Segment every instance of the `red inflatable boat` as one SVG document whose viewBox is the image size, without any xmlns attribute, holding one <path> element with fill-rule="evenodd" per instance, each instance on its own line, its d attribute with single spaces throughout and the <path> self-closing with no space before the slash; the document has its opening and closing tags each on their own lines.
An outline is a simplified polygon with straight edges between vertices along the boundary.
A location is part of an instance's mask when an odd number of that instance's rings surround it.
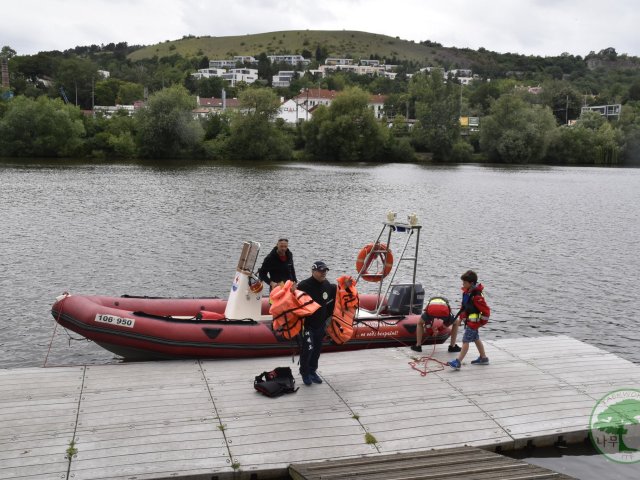
<svg viewBox="0 0 640 480">
<path fill-rule="evenodd" d="M 227 304 L 225 300 L 210 298 L 177 298 L 121 297 L 66 295 L 56 301 L 51 310 L 53 316 L 60 325 L 85 337 L 126 360 L 142 360 L 188 358 L 236 358 L 287 355 L 297 351 L 296 341 L 286 340 L 274 334 L 268 312 L 269 308 L 268 299 L 261 299 L 262 318 L 233 320 L 224 319 L 214 320 L 203 319 L 213 312 L 223 317 Z M 331 343 L 327 336 L 322 351 L 349 350 L 413 345 L 415 341 L 416 323 L 420 318 L 419 314 L 400 315 L 389 314 L 385 309 L 377 315 L 368 311 L 375 309 L 377 297 L 373 295 L 361 295 L 359 317 L 354 326 L 354 334 L 348 342 L 339 346 Z M 424 343 L 442 343 L 449 337 L 450 329 L 437 319 L 431 328 L 427 328 Z"/>
</svg>

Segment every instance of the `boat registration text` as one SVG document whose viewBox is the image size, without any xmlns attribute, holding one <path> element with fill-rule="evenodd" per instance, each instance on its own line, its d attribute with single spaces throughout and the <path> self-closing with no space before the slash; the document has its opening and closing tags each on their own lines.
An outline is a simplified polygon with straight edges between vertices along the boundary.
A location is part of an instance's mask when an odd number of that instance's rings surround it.
<svg viewBox="0 0 640 480">
<path fill-rule="evenodd" d="M 124 318 L 111 315 L 103 314 L 97 314 L 95 318 L 96 322 L 106 323 L 114 325 L 128 327 L 133 328 L 135 323 L 135 319 L 129 318 Z"/>
</svg>

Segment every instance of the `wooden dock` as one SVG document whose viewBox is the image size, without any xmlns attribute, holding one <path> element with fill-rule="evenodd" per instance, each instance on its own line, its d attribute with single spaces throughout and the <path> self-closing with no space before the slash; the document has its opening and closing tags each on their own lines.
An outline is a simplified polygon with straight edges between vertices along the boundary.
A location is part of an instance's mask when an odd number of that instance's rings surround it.
<svg viewBox="0 0 640 480">
<path fill-rule="evenodd" d="M 278 366 L 292 366 L 291 357 L 211 361 L 177 361 L 88 366 L 0 370 L 0 479 L 151 479 L 170 478 L 211 479 L 238 478 L 286 478 L 288 466 L 331 459 L 348 459 L 467 446 L 497 450 L 584 440 L 588 432 L 589 417 L 596 401 L 608 392 L 622 388 L 640 388 L 640 366 L 566 336 L 485 341 L 490 366 L 473 366 L 468 363 L 475 355 L 474 346 L 459 372 L 429 360 L 426 375 L 421 361 L 413 368 L 409 363 L 420 358 L 407 347 L 323 354 L 319 372 L 326 382 L 308 387 L 296 376 L 300 391 L 271 400 L 253 390 L 253 377 Z M 433 357 L 443 362 L 455 357 L 440 344 Z M 422 356 L 431 355 L 432 346 L 424 346 Z"/>
</svg>

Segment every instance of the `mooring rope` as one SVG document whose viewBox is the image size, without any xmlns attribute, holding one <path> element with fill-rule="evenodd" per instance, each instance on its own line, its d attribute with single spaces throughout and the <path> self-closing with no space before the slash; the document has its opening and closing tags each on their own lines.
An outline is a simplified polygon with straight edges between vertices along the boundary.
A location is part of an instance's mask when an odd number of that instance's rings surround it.
<svg viewBox="0 0 640 480">
<path fill-rule="evenodd" d="M 420 357 L 414 361 L 408 362 L 411 368 L 419 372 L 421 376 L 425 376 L 429 373 L 443 370 L 446 363 L 439 360 L 433 357 L 434 352 L 435 354 L 436 343 L 434 343 L 432 351 L 429 355 Z M 438 368 L 429 369 L 428 364 L 430 361 L 438 364 Z"/>
<path fill-rule="evenodd" d="M 63 298 L 59 301 L 59 309 L 55 324 L 54 330 L 51 338 L 45 359 L 43 364 L 43 368 L 46 367 L 48 359 L 52 346 L 57 331 L 57 327 L 59 324 L 59 320 L 62 313 L 62 308 L 65 301 L 69 294 L 67 291 L 62 294 Z"/>
</svg>

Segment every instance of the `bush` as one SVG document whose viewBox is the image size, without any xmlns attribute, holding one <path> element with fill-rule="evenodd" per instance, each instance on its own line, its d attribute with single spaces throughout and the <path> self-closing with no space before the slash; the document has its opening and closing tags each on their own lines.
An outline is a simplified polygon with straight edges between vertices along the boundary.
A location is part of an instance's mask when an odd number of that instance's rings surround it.
<svg viewBox="0 0 640 480">
<path fill-rule="evenodd" d="M 474 152 L 474 148 L 470 144 L 464 140 L 459 140 L 453 145 L 450 157 L 450 161 L 455 162 L 467 162 L 471 160 Z"/>
</svg>

